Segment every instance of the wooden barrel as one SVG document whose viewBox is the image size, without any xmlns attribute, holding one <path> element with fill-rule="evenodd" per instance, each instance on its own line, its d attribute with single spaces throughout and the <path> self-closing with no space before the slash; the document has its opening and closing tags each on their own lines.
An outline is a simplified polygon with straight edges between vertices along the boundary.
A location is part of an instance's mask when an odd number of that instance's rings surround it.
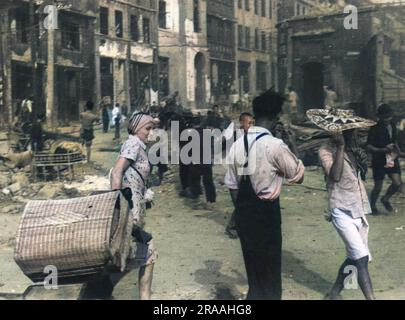
<svg viewBox="0 0 405 320">
<path fill-rule="evenodd" d="M 123 248 L 125 243 L 130 235 L 128 224 L 129 208 L 127 202 L 118 190 L 88 197 L 63 200 L 29 201 L 26 205 L 18 231 L 14 255 L 14 259 L 26 276 L 35 282 L 44 280 L 44 269 L 48 266 L 56 266 L 59 278 L 66 278 L 90 275 L 100 272 L 108 264 L 113 264 L 119 268 L 123 268 L 122 264 L 126 261 Z"/>
</svg>

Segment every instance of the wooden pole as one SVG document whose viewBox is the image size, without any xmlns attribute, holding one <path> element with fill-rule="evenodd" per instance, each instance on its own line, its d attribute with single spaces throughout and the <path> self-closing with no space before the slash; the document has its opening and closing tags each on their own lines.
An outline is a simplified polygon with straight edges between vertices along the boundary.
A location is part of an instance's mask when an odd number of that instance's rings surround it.
<svg viewBox="0 0 405 320">
<path fill-rule="evenodd" d="M 38 111 L 38 104 L 39 98 L 38 100 L 37 75 L 37 54 L 38 50 L 37 45 L 37 41 L 38 39 L 36 31 L 37 29 L 35 25 L 35 0 L 30 0 L 29 7 L 29 14 L 30 38 L 31 60 L 32 84 L 33 106 L 32 112 L 35 117 Z"/>
<path fill-rule="evenodd" d="M 55 32 L 52 28 L 48 28 L 48 48 L 47 71 L 47 108 L 46 106 L 47 119 L 49 119 L 52 131 L 55 131 L 56 127 L 57 111 L 56 113 L 54 97 L 55 93 L 55 61 L 54 44 Z"/>
</svg>

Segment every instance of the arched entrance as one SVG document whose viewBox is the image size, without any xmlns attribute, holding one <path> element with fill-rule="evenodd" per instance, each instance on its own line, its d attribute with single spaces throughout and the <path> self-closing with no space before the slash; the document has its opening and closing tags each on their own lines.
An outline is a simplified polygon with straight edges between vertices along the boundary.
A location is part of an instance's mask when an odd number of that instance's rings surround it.
<svg viewBox="0 0 405 320">
<path fill-rule="evenodd" d="M 305 111 L 312 108 L 323 108 L 324 100 L 324 93 L 323 89 L 324 83 L 324 65 L 321 63 L 313 62 L 303 64 L 302 69 L 303 74 L 302 85 L 302 105 Z"/>
<path fill-rule="evenodd" d="M 197 108 L 204 108 L 205 106 L 205 96 L 206 92 L 205 87 L 205 58 L 203 54 L 198 52 L 195 58 L 194 64 L 195 68 L 195 103 Z"/>
</svg>

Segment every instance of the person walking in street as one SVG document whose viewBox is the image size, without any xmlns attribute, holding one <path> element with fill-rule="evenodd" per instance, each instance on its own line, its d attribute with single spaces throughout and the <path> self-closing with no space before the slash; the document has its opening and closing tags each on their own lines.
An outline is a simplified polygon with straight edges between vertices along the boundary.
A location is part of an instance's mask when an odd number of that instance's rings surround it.
<svg viewBox="0 0 405 320">
<path fill-rule="evenodd" d="M 130 245 L 130 260 L 129 268 L 139 268 L 139 294 L 141 300 L 149 300 L 151 297 L 151 289 L 154 265 L 158 255 L 154 245 L 153 236 L 144 231 L 145 222 L 144 220 L 146 211 L 145 201 L 145 197 L 147 193 L 147 180 L 150 173 L 150 165 L 146 151 L 146 144 L 150 133 L 154 125 L 154 119 L 149 115 L 142 113 L 136 113 L 129 118 L 128 129 L 129 137 L 122 146 L 119 157 L 111 172 L 111 186 L 112 190 L 121 190 L 127 188 L 131 191 L 130 199 L 133 229 L 132 234 L 133 238 Z"/>
<path fill-rule="evenodd" d="M 295 90 L 294 87 L 290 86 L 288 89 L 288 93 L 287 97 L 288 101 L 288 119 L 292 122 L 294 122 L 298 120 L 298 103 L 299 99 L 298 95 Z"/>
<path fill-rule="evenodd" d="M 365 215 L 372 213 L 363 181 L 367 171 L 367 155 L 365 151 L 358 147 L 355 129 L 371 127 L 376 123 L 372 121 L 355 116 L 354 112 L 350 110 L 326 110 L 314 109 L 307 112 L 308 118 L 321 128 L 335 135 L 328 144 L 322 146 L 319 151 L 319 157 L 326 176 L 326 181 L 329 198 L 329 213 L 326 219 L 331 222 L 346 246 L 346 258 L 339 270 L 335 284 L 325 298 L 335 300 L 340 298 L 340 294 L 347 282 L 347 277 L 357 276 L 357 281 L 366 299 L 371 300 L 375 299 L 368 268 L 371 256 L 368 244 L 369 225 Z M 346 270 L 356 270 L 351 273 Z"/>
<path fill-rule="evenodd" d="M 122 116 L 119 104 L 117 103 L 114 108 L 112 112 L 112 120 L 114 124 L 115 132 L 113 140 L 119 140 L 120 138 L 120 127 Z"/>
<path fill-rule="evenodd" d="M 217 198 L 216 189 L 214 182 L 213 175 L 213 146 L 211 142 L 208 150 L 204 148 L 203 138 L 204 134 L 203 135 L 204 129 L 213 129 L 214 123 L 206 123 L 207 127 L 202 127 L 202 121 L 201 117 L 193 117 L 192 129 L 196 130 L 199 136 L 200 140 L 200 156 L 197 163 L 192 162 L 189 168 L 189 189 L 191 192 L 191 198 L 196 199 L 202 194 L 201 183 L 201 178 L 202 178 L 206 200 L 205 208 L 208 210 L 212 210 Z M 208 153 L 210 158 L 211 163 L 205 163 L 204 158 Z"/>
<path fill-rule="evenodd" d="M 238 233 L 240 239 L 249 287 L 247 300 L 280 300 L 282 296 L 281 265 L 282 242 L 280 196 L 283 183 L 302 183 L 304 178 L 304 167 L 302 163 L 281 140 L 274 137 L 269 130 L 275 118 L 281 111 L 284 99 L 281 95 L 271 89 L 253 100 L 253 110 L 256 121 L 256 126 L 251 127 L 246 134 L 235 142 L 230 151 L 227 163 L 230 163 L 225 178 L 225 183 L 230 190 L 232 199 L 236 209 L 235 219 Z"/>
<path fill-rule="evenodd" d="M 379 119 L 378 123 L 369 132 L 367 144 L 368 148 L 372 155 L 372 164 L 374 183 L 374 187 L 371 193 L 371 206 L 373 215 L 377 215 L 380 213 L 377 207 L 377 201 L 382 189 L 386 174 L 390 178 L 392 182 L 385 195 L 381 198 L 381 202 L 389 213 L 395 211 L 389 200 L 400 190 L 402 184 L 399 157 L 405 154 L 400 150 L 398 143 L 398 134 L 396 126 L 393 120 L 392 108 L 388 104 L 383 104 L 378 109 L 377 115 Z"/>
<path fill-rule="evenodd" d="M 94 133 L 94 122 L 100 121 L 99 117 L 93 113 L 94 105 L 92 101 L 88 101 L 85 107 L 85 111 L 80 114 L 80 119 L 81 125 L 80 136 L 82 140 L 84 145 L 86 146 L 87 160 L 88 163 L 91 163 L 91 150 L 92 142 L 95 138 Z"/>
<path fill-rule="evenodd" d="M 107 105 L 103 103 L 102 106 L 101 110 L 101 114 L 103 126 L 103 132 L 106 133 L 108 132 L 109 128 L 110 119 L 109 116 L 108 107 Z"/>
</svg>

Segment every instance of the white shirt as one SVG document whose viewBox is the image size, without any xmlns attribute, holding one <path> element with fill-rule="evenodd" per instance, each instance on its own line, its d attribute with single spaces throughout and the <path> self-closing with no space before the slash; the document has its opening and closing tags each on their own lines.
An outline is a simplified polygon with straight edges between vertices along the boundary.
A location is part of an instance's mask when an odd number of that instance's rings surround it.
<svg viewBox="0 0 405 320">
<path fill-rule="evenodd" d="M 120 114 L 120 108 L 118 107 L 114 107 L 112 111 L 112 121 L 115 122 L 115 120 Z"/>
<path fill-rule="evenodd" d="M 249 175 L 254 190 L 259 198 L 270 201 L 277 199 L 280 195 L 282 186 L 284 182 L 291 183 L 295 183 L 301 180 L 304 174 L 304 167 L 301 161 L 294 155 L 283 141 L 274 137 L 267 129 L 260 127 L 251 127 L 248 132 L 248 142 L 251 149 L 249 153 L 249 165 L 247 170 L 243 168 L 246 162 L 244 142 L 244 136 L 240 137 L 233 145 L 227 158 L 228 168 L 225 178 L 225 183 L 229 189 L 234 190 L 239 189 L 239 184 L 243 175 Z M 263 133 L 267 133 L 267 135 L 256 141 L 256 138 Z"/>
</svg>

